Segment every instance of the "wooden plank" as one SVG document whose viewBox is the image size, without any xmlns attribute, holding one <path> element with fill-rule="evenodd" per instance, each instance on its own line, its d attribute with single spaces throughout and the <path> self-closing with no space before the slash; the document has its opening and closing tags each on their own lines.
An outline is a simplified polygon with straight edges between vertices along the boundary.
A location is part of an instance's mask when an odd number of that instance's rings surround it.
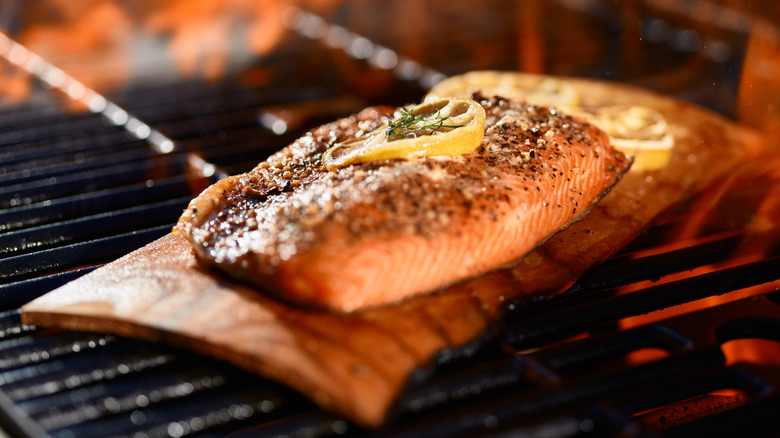
<svg viewBox="0 0 780 438">
<path fill-rule="evenodd" d="M 294 387 L 326 409 L 365 426 L 379 425 L 415 370 L 427 364 L 440 350 L 472 343 L 499 319 L 501 304 L 513 298 L 555 294 L 571 285 L 577 278 L 631 241 L 664 211 L 721 176 L 738 163 L 758 156 L 764 147 L 759 136 L 752 131 L 692 105 L 633 88 L 590 81 L 572 80 L 582 91 L 584 105 L 638 103 L 656 108 L 667 117 L 677 141 L 668 166 L 652 171 L 630 172 L 584 219 L 558 234 L 513 266 L 444 290 L 394 305 L 352 314 L 335 314 L 304 309 L 274 300 L 257 290 L 198 265 L 186 240 L 171 234 L 34 301 L 23 307 L 23 319 L 28 324 L 113 333 L 185 347 L 232 363 Z"/>
</svg>

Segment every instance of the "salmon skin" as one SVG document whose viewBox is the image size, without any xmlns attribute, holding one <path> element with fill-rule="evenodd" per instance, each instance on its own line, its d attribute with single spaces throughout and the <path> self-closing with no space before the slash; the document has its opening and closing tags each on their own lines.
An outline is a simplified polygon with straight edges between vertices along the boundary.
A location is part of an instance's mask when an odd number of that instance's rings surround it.
<svg viewBox="0 0 780 438">
<path fill-rule="evenodd" d="M 198 259 L 291 302 L 344 313 L 396 302 L 412 296 L 433 291 L 512 263 L 554 234 L 585 215 L 628 169 L 632 159 L 610 146 L 607 135 L 584 120 L 547 107 L 536 106 L 520 100 L 475 96 L 487 113 L 484 141 L 474 152 L 466 155 L 427 157 L 414 160 L 383 160 L 348 166 L 329 171 L 322 166 L 322 153 L 335 144 L 380 127 L 393 110 L 388 108 L 369 108 L 355 115 L 312 130 L 247 173 L 227 178 L 208 188 L 188 205 L 174 230 L 189 240 Z"/>
</svg>

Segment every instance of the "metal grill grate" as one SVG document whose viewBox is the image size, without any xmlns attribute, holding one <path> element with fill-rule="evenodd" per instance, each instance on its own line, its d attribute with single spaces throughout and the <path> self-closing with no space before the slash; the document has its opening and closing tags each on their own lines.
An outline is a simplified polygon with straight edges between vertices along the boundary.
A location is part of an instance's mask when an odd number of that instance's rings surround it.
<svg viewBox="0 0 780 438">
<path fill-rule="evenodd" d="M 98 115 L 65 113 L 57 103 L 26 105 L 6 110 L 13 117 L 0 129 L 3 139 L 3 203 L 0 207 L 0 278 L 1 307 L 9 310 L 1 315 L 0 382 L 7 405 L 4 428 L 17 435 L 36 436 L 44 432 L 54 437 L 123 435 L 143 430 L 146 436 L 182 435 L 205 430 L 213 432 L 252 421 L 268 421 L 299 408 L 311 409 L 309 403 L 290 391 L 220 363 L 186 353 L 115 337 L 58 331 L 43 331 L 21 324 L 17 306 L 167 233 L 189 200 L 217 176 L 193 175 L 193 163 L 202 163 L 203 158 L 246 169 L 290 139 L 257 129 L 257 108 L 273 102 L 278 96 L 220 84 L 213 87 L 197 86 L 198 94 L 192 94 L 193 85 L 183 84 L 172 90 L 126 90 L 128 98 L 143 95 L 133 110 L 175 134 L 181 149 L 164 155 Z"/>
<path fill-rule="evenodd" d="M 744 433 L 777 435 L 776 413 L 780 405 L 778 364 L 772 363 L 731 363 L 720 345 L 741 337 L 780 340 L 780 297 L 769 285 L 752 296 L 626 329 L 620 325 L 625 319 L 684 303 L 694 302 L 780 279 L 780 248 L 770 248 L 761 257 L 702 272 L 705 267 L 728 262 L 747 234 L 745 230 L 712 228 L 681 249 L 660 247 L 677 224 L 688 219 L 689 212 L 677 212 L 557 299 L 506 306 L 506 323 L 491 339 L 458 351 L 443 352 L 433 366 L 416 374 L 385 429 L 367 432 L 321 411 L 288 389 L 225 364 L 187 352 L 113 336 L 42 329 L 21 325 L 18 306 L 166 233 L 191 197 L 220 174 L 198 171 L 197 163 L 214 163 L 228 174 L 246 170 L 297 135 L 294 129 L 280 136 L 259 127 L 261 111 L 275 105 L 333 97 L 342 91 L 282 82 L 273 88 L 246 87 L 237 82 L 184 82 L 163 87 L 141 86 L 121 90 L 111 100 L 176 141 L 177 149 L 164 154 L 97 114 L 69 114 L 49 96 L 0 111 L 0 339 L 0 423 L 13 436 L 92 437 L 264 436 L 321 437 L 337 435 L 410 437 L 455 436 L 704 436 Z M 392 104 L 415 100 L 424 90 L 405 82 Z M 618 289 L 645 281 L 683 277 L 623 294 Z M 631 361 L 632 353 L 647 350 L 662 352 L 651 361 Z M 725 396 L 711 395 L 726 388 L 736 391 Z M 777 242 L 777 229 L 764 236 Z"/>
</svg>

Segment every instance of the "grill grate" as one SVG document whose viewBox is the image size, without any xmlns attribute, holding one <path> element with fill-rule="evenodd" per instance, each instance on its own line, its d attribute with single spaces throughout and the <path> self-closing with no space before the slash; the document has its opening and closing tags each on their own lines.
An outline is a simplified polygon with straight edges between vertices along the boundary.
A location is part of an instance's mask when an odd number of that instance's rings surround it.
<svg viewBox="0 0 780 438">
<path fill-rule="evenodd" d="M 415 375 L 386 428 L 367 432 L 322 411 L 288 389 L 216 361 L 184 351 L 113 336 L 43 329 L 22 325 L 17 307 L 168 232 L 189 199 L 220 174 L 196 167 L 205 160 L 231 174 L 248 169 L 297 135 L 295 129 L 280 135 L 259 127 L 261 111 L 276 105 L 326 98 L 343 93 L 320 85 L 301 87 L 299 77 L 267 87 L 247 87 L 236 81 L 133 86 L 117 93 L 111 100 L 176 141 L 177 149 L 164 154 L 97 114 L 70 114 L 48 95 L 0 111 L 0 316 L 0 426 L 14 436 L 91 437 L 265 436 L 320 437 L 339 435 L 405 437 L 462 436 L 705 436 L 755 432 L 769 436 L 778 433 L 775 417 L 780 404 L 778 364 L 731 361 L 721 345 L 735 339 L 758 338 L 780 341 L 780 295 L 776 291 L 780 261 L 779 247 L 747 260 L 733 260 L 734 253 L 753 232 L 714 227 L 678 249 L 659 246 L 691 212 L 678 211 L 558 298 L 506 306 L 506 323 L 489 341 L 457 351 L 444 351 L 431 367 Z M 750 287 L 756 295 L 630 327 L 622 326 L 627 319 L 684 303 L 699 302 Z M 383 103 L 415 101 L 424 90 L 402 82 L 402 92 Z M 651 361 L 634 361 L 634 353 L 655 352 Z M 694 408 L 718 400 L 722 408 L 706 410 Z M 777 241 L 776 228 L 757 237 Z M 622 294 L 624 286 L 639 289 Z M 733 393 L 711 395 L 729 388 Z M 646 280 L 662 280 L 648 286 Z"/>
<path fill-rule="evenodd" d="M 714 230 L 696 238 L 690 246 L 643 256 L 676 224 L 672 217 L 556 299 L 507 307 L 507 324 L 497 337 L 477 350 L 444 353 L 435 369 L 421 371 L 396 409 L 389 427 L 371 434 L 399 437 L 534 434 L 556 436 L 595 434 L 636 436 L 650 432 L 635 414 L 726 388 L 736 388 L 748 401 L 716 416 L 721 427 L 736 427 L 734 413 L 751 406 L 761 413 L 776 405 L 774 368 L 727 364 L 718 343 L 745 336 L 779 339 L 780 312 L 774 295 L 746 299 L 627 330 L 614 327 L 623 318 L 776 280 L 780 260 L 774 248 L 758 260 L 623 294 L 615 292 L 621 287 L 726 261 L 746 238 L 744 232 Z M 47 199 L 4 208 L 0 214 L 8 230 L 0 235 L 5 249 L 0 259 L 5 283 L 0 288 L 7 311 L 0 320 L 4 341 L 0 341 L 0 380 L 12 414 L 4 426 L 23 435 L 26 421 L 54 437 L 131 435 L 168 436 L 234 434 L 238 436 L 301 436 L 362 435 L 363 431 L 317 409 L 289 390 L 229 366 L 190 353 L 112 336 L 58 331 L 43 331 L 22 325 L 15 307 L 167 232 L 194 190 L 181 174 L 187 172 L 188 152 L 158 155 L 143 151 L 148 157 L 117 166 L 111 158 L 87 172 L 105 174 L 114 169 L 128 169 L 79 194 L 79 183 L 89 181 L 88 174 L 75 165 L 70 172 L 58 167 L 56 179 L 66 185 L 37 183 Z M 241 121 L 231 124 L 229 152 L 220 151 L 212 130 L 185 128 L 185 120 L 177 121 L 191 151 L 230 159 L 240 156 L 241 151 L 256 148 L 258 129 L 250 137 L 249 117 L 244 113 Z M 661 429 L 660 435 L 706 436 L 712 422 L 699 420 Z M 667 357 L 634 365 L 625 359 L 632 352 L 645 349 L 662 350 Z M 235 112 L 256 114 L 265 102 L 241 103 Z M 743 324 L 726 324 L 723 315 L 747 315 Z M 770 416 L 755 415 L 755 427 L 769 427 Z M 263 143 L 285 142 L 289 139 L 266 133 Z M 16 187 L 30 188 L 29 182 L 4 188 L 9 193 Z M 570 340 L 584 333 L 593 334 L 584 340 Z M 755 319 L 767 313 L 769 320 Z"/>
<path fill-rule="evenodd" d="M 226 94 L 223 85 L 217 89 L 200 87 L 201 94 L 182 99 L 179 89 L 167 92 L 147 91 L 159 101 L 146 112 L 142 105 L 134 109 L 177 134 L 183 150 L 164 155 L 95 115 L 73 115 L 55 111 L 57 104 L 13 108 L 13 125 L 0 127 L 5 143 L 1 150 L 4 161 L 3 203 L 0 207 L 0 267 L 2 308 L 9 309 L 0 319 L 4 341 L 0 341 L 0 380 L 8 406 L 4 428 L 22 436 L 37 436 L 44 431 L 54 437 L 123 435 L 141 429 L 149 436 L 168 436 L 177 431 L 218 430 L 248 421 L 277 419 L 281 413 L 310 405 L 299 396 L 266 381 L 205 358 L 116 337 L 58 331 L 43 331 L 21 324 L 17 306 L 167 233 L 189 200 L 214 179 L 204 175 L 193 177 L 193 159 L 202 156 L 236 166 L 261 160 L 271 147 L 278 148 L 290 139 L 249 129 L 257 125 L 255 108 L 268 103 L 269 94 L 248 93 L 242 88 Z M 207 102 L 206 110 L 194 116 L 188 108 Z M 42 121 L 52 128 L 40 131 L 32 128 Z M 143 98 L 144 106 L 155 101 Z"/>
</svg>

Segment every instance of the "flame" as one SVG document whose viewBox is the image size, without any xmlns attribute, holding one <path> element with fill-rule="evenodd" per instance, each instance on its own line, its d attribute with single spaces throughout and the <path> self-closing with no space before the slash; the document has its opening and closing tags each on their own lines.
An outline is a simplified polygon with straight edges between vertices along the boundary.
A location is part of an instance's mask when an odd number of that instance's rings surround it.
<svg viewBox="0 0 780 438">
<path fill-rule="evenodd" d="M 658 283 L 673 281 L 748 263 L 764 258 L 768 252 L 780 244 L 780 144 L 777 140 L 780 129 L 780 58 L 780 31 L 773 25 L 754 19 L 739 88 L 737 114 L 740 121 L 761 131 L 767 144 L 767 156 L 735 169 L 721 181 L 699 195 L 690 204 L 687 212 L 668 235 L 670 241 L 660 247 L 664 250 L 692 245 L 719 234 L 740 233 L 742 237 L 739 244 L 727 260 L 720 263 L 700 267 L 691 271 L 667 276 Z M 620 327 L 627 328 L 642 325 L 751 296 L 780 289 L 780 280 L 774 282 L 728 293 L 721 296 L 711 297 L 620 321 Z M 740 362 L 779 364 L 780 360 L 780 343 L 758 339 L 741 339 L 724 343 L 721 347 L 728 365 Z M 621 288 L 620 293 L 627 293 L 651 285 L 649 281 Z"/>
<path fill-rule="evenodd" d="M 750 16 L 751 30 L 738 92 L 737 116 L 739 121 L 761 131 L 767 144 L 767 157 L 736 169 L 721 181 L 698 196 L 690 204 L 688 211 L 668 235 L 670 241 L 659 248 L 666 250 L 698 243 L 717 232 L 726 233 L 743 233 L 743 238 L 731 257 L 723 263 L 698 268 L 690 272 L 667 276 L 661 282 L 668 282 L 758 260 L 780 243 L 780 146 L 780 87 L 780 31 L 777 26 Z M 758 286 L 716 297 L 709 298 L 622 321 L 621 326 L 630 327 L 713 306 L 777 288 L 779 281 L 768 285 Z M 761 346 L 751 347 L 751 342 L 733 342 L 723 348 L 730 358 L 751 357 L 751 353 L 740 352 L 739 350 L 762 350 Z M 620 293 L 627 293 L 648 286 L 649 281 L 620 289 Z M 777 359 L 780 355 L 774 353 L 773 358 Z"/>
<path fill-rule="evenodd" d="M 768 138 L 776 138 L 780 131 L 780 80 L 780 31 L 778 27 L 764 21 L 755 21 L 751 31 L 739 88 L 737 114 L 739 120 L 766 133 Z M 780 146 L 773 144 L 774 150 L 779 150 Z"/>
<path fill-rule="evenodd" d="M 102 1 L 98 0 L 74 2 L 59 0 L 50 0 L 43 5 L 51 8 L 45 16 L 25 27 L 17 38 L 22 45 L 68 73 L 82 83 L 91 88 L 104 89 L 117 86 L 126 80 L 129 69 L 129 59 L 125 44 L 129 39 L 132 26 L 127 12 L 111 1 Z M 19 100 L 27 96 L 32 88 L 30 74 L 16 68 L 3 70 L 1 95 L 12 100 Z M 42 11 L 31 7 L 30 14 Z"/>
<path fill-rule="evenodd" d="M 62 0 L 42 0 L 31 7 L 23 8 L 21 32 L 11 37 L 24 47 L 65 72 L 90 89 L 104 91 L 111 90 L 128 82 L 135 69 L 151 67 L 158 68 L 162 74 L 168 64 L 174 64 L 178 74 L 214 79 L 226 72 L 231 58 L 245 46 L 253 56 L 266 54 L 275 48 L 285 32 L 281 19 L 290 2 L 273 0 L 229 0 L 218 2 L 207 0 L 166 0 L 143 5 L 113 0 L 85 0 L 74 2 Z M 0 98 L 17 101 L 27 98 L 32 91 L 32 79 L 29 73 L 9 63 L 0 63 Z M 149 39 L 164 44 L 167 50 L 162 54 L 149 49 Z"/>
<path fill-rule="evenodd" d="M 726 358 L 726 365 L 731 365 L 744 362 L 761 365 L 775 365 L 780 363 L 780 343 L 771 340 L 761 339 L 740 339 L 723 343 L 721 348 Z"/>
<path fill-rule="evenodd" d="M 670 234 L 671 240 L 664 247 L 688 246 L 706 239 L 703 235 L 714 232 L 717 237 L 723 235 L 722 229 L 730 230 L 735 227 L 743 232 L 741 240 L 731 255 L 723 262 L 698 268 L 691 271 L 666 276 L 660 283 L 678 280 L 762 259 L 769 250 L 776 249 L 780 243 L 780 157 L 768 157 L 735 170 L 733 174 L 699 196 L 691 205 L 692 212 L 685 215 L 679 228 Z M 646 412 L 635 413 L 635 420 L 650 430 L 659 430 L 677 423 L 683 423 L 722 410 L 731 409 L 742 405 L 750 399 L 748 395 L 736 389 L 725 387 L 715 391 Z M 780 290 L 780 280 L 656 311 L 648 314 L 626 318 L 619 321 L 619 327 L 626 329 L 659 321 L 752 296 Z M 747 338 L 725 342 L 720 347 L 725 357 L 725 366 L 747 363 L 758 365 L 780 365 L 780 342 L 770 340 Z M 641 349 L 626 356 L 626 361 L 634 365 L 662 359 L 668 355 L 664 350 Z M 650 281 L 622 288 L 618 293 L 629 293 L 637 289 L 650 286 Z"/>
<path fill-rule="evenodd" d="M 715 232 L 716 236 L 722 235 L 722 229 L 730 230 L 735 227 L 742 231 L 740 243 L 725 261 L 665 277 L 659 283 L 669 282 L 760 260 L 780 244 L 780 156 L 771 156 L 736 169 L 732 175 L 700 195 L 692 204 L 693 211 L 685 217 L 679 229 L 671 234 L 672 241 L 665 247 L 687 246 L 705 239 L 699 235 Z M 626 318 L 618 322 L 619 326 L 625 329 L 658 321 L 752 296 L 780 290 L 780 280 L 770 283 L 756 286 L 671 307 L 643 315 Z M 728 365 L 744 362 L 756 364 L 780 364 L 780 343 L 761 339 L 738 339 L 720 345 Z M 663 357 L 658 355 L 652 357 L 641 351 L 626 358 L 631 363 L 638 364 Z M 622 288 L 618 293 L 628 293 L 657 283 L 644 282 Z"/>
<path fill-rule="evenodd" d="M 517 37 L 518 43 L 518 56 L 521 70 L 530 73 L 543 73 L 545 69 L 544 62 L 544 43 L 542 33 L 542 21 L 541 17 L 543 13 L 542 4 L 537 0 L 522 2 L 520 8 L 524 21 L 524 25 L 519 28 Z"/>
<path fill-rule="evenodd" d="M 289 6 L 289 2 L 274 0 L 232 0 L 217 2 L 210 0 L 170 0 L 165 2 L 150 14 L 143 25 L 150 33 L 170 35 L 170 48 L 175 62 L 180 72 L 186 75 L 202 74 L 206 79 L 215 79 L 224 73 L 230 53 L 231 34 L 236 27 L 244 25 L 248 27 L 246 32 L 245 41 L 250 51 L 257 56 L 270 52 L 279 42 L 284 32 L 282 17 L 285 11 Z"/>
<path fill-rule="evenodd" d="M 769 157 L 746 164 L 736 170 L 727 178 L 699 195 L 691 204 L 691 212 L 684 215 L 679 228 L 668 233 L 670 241 L 658 246 L 664 251 L 698 244 L 713 238 L 738 234 L 742 236 L 736 248 L 727 259 L 719 263 L 702 266 L 686 272 L 671 274 L 656 282 L 647 281 L 623 287 L 617 293 L 625 294 L 654 285 L 662 284 L 760 260 L 780 244 L 780 157 Z M 780 280 L 766 285 L 761 285 L 733 292 L 720 296 L 712 297 L 639 316 L 627 318 L 620 322 L 621 327 L 628 328 L 653 322 L 772 290 L 780 286 Z"/>
</svg>

